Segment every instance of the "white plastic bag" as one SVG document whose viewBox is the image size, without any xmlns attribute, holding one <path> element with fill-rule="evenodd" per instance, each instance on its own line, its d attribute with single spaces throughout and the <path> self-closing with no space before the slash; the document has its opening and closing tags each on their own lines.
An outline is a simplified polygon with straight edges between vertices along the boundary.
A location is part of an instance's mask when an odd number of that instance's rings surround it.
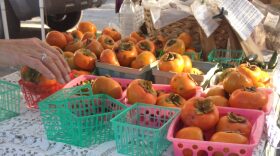
<svg viewBox="0 0 280 156">
<path fill-rule="evenodd" d="M 187 4 L 182 1 L 176 0 L 143 0 L 143 2 L 142 3 L 145 8 L 150 10 L 151 15 L 153 24 L 154 24 L 155 29 L 159 29 L 177 21 L 178 21 L 191 15 L 192 14 L 191 11 L 190 7 L 186 5 Z"/>
</svg>

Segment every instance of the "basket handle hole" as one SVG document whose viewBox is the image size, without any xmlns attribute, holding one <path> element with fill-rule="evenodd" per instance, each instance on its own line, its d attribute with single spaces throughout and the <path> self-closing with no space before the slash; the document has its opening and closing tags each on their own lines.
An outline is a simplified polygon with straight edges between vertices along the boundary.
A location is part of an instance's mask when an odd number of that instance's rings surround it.
<svg viewBox="0 0 280 156">
<path fill-rule="evenodd" d="M 222 150 L 226 153 L 228 153 L 230 151 L 229 148 L 225 148 Z"/>
<path fill-rule="evenodd" d="M 192 145 L 192 148 L 196 150 L 197 148 L 198 150 L 198 146 L 196 145 Z"/>
<path fill-rule="evenodd" d="M 193 155 L 193 151 L 191 149 L 187 148 L 182 151 L 182 152 L 184 156 L 192 156 Z"/>
<path fill-rule="evenodd" d="M 178 143 L 178 147 L 181 148 L 183 148 L 183 144 L 182 143 Z"/>
<path fill-rule="evenodd" d="M 211 146 L 209 146 L 207 147 L 208 151 L 213 151 L 213 147 Z"/>
<path fill-rule="evenodd" d="M 240 151 L 241 152 L 239 153 L 244 155 L 246 152 L 246 150 L 245 149 L 241 149 Z"/>
<path fill-rule="evenodd" d="M 200 150 L 197 152 L 197 156 L 208 156 L 208 155 L 207 151 L 203 150 Z"/>
<path fill-rule="evenodd" d="M 223 156 L 225 155 L 221 152 L 216 151 L 216 152 L 213 153 L 212 156 Z"/>
</svg>

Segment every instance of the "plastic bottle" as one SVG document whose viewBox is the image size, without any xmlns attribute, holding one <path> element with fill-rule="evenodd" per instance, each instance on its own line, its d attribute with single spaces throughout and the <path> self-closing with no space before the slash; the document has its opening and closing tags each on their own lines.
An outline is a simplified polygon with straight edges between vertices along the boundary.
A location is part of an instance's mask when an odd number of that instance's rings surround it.
<svg viewBox="0 0 280 156">
<path fill-rule="evenodd" d="M 120 27 L 122 36 L 124 37 L 129 36 L 131 32 L 135 31 L 136 25 L 135 18 L 135 10 L 133 2 L 130 0 L 124 0 L 123 4 L 121 6 L 119 13 Z"/>
</svg>

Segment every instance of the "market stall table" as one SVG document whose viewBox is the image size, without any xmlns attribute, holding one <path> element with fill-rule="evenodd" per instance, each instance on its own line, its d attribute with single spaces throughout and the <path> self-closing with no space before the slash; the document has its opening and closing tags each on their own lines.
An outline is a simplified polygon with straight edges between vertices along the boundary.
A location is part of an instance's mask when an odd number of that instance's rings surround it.
<svg viewBox="0 0 280 156">
<path fill-rule="evenodd" d="M 80 148 L 78 147 L 56 142 L 48 141 L 46 136 L 44 133 L 44 129 L 42 124 L 39 110 L 34 109 L 28 110 L 25 106 L 25 100 L 21 95 L 21 112 L 20 116 L 16 117 L 0 122 L 0 155 L 31 155 L 35 156 L 40 155 L 76 155 L 74 156 L 82 155 L 99 156 L 122 155 L 117 153 L 116 148 L 115 142 L 111 141 L 98 145 L 93 145 L 88 148 Z M 262 156 L 267 155 L 271 156 L 276 155 L 274 148 L 270 146 L 267 142 L 266 129 L 263 134 L 262 138 L 258 146 L 255 150 L 253 156 Z M 268 116 L 277 117 L 278 119 L 279 109 L 277 102 L 279 105 L 279 90 L 278 93 L 275 93 L 274 100 L 274 108 L 272 112 Z M 1 78 L 2 79 L 13 83 L 17 83 L 20 77 L 19 72 L 16 72 Z M 274 74 L 274 78 L 279 80 L 280 72 L 280 65 L 279 63 Z M 162 155 L 168 156 L 172 155 L 173 149 L 171 145 Z M 279 84 L 276 84 L 278 89 Z"/>
</svg>

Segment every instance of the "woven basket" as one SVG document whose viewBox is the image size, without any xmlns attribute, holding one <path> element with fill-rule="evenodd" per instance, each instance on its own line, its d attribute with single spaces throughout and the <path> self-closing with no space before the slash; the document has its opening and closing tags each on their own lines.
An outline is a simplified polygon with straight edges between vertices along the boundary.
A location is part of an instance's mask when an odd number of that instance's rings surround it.
<svg viewBox="0 0 280 156">
<path fill-rule="evenodd" d="M 186 18 L 180 20 L 174 23 L 168 25 L 160 29 L 155 29 L 152 19 L 151 14 L 149 9 L 145 9 L 145 18 L 144 18 L 148 33 L 149 37 L 154 38 L 159 34 L 160 34 L 168 38 L 168 39 L 177 37 L 180 33 L 185 32 L 189 33 L 193 38 L 194 44 L 199 44 L 200 42 L 199 34 L 200 30 L 200 27 L 193 15 Z"/>
<path fill-rule="evenodd" d="M 151 14 L 149 9 L 145 9 L 145 22 L 147 29 L 149 37 L 153 39 L 158 35 L 160 34 L 168 38 L 168 39 L 172 38 L 176 38 L 180 33 L 185 32 L 189 33 L 192 37 L 193 40 L 192 45 L 194 47 L 200 47 L 203 52 L 203 53 L 204 58 L 206 61 L 208 53 L 213 49 L 225 49 L 229 48 L 234 50 L 238 50 L 242 49 L 232 29 L 226 20 L 222 20 L 220 21 L 220 25 L 216 30 L 211 36 L 207 38 L 207 37 L 200 26 L 196 20 L 194 16 L 189 16 L 176 22 L 170 24 L 166 26 L 156 30 L 153 24 Z M 230 47 L 228 46 L 228 42 L 230 42 Z"/>
</svg>

